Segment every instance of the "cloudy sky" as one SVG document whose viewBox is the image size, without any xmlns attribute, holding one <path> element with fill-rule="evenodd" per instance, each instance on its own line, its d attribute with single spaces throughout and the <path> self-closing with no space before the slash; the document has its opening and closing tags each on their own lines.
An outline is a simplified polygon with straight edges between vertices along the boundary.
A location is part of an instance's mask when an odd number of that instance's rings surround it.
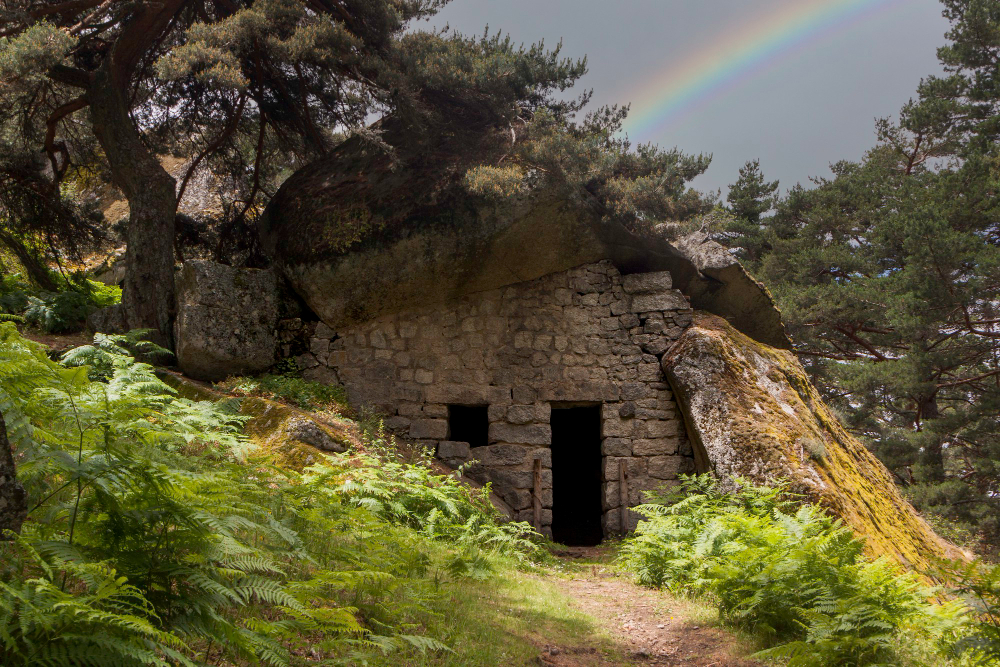
<svg viewBox="0 0 1000 667">
<path fill-rule="evenodd" d="M 454 0 L 431 23 L 439 27 L 446 24 L 463 33 L 479 33 L 488 25 L 527 43 L 543 40 L 550 46 L 562 41 L 565 56 L 588 56 L 589 72 L 579 87 L 594 89 L 594 103 L 631 102 L 632 119 L 627 127 L 630 138 L 714 155 L 712 168 L 694 184 L 705 191 L 724 187 L 735 180 L 739 167 L 749 159 L 759 159 L 767 177 L 780 179 L 783 190 L 812 176 L 829 174 L 828 164 L 843 159 L 858 159 L 874 142 L 874 118 L 892 115 L 912 96 L 921 77 L 940 71 L 935 53 L 948 27 L 937 0 Z"/>
</svg>

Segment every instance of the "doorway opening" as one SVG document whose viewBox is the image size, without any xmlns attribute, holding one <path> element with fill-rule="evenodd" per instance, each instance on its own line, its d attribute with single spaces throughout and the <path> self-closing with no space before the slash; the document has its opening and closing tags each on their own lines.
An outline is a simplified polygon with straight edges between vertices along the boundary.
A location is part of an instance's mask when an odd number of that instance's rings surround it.
<svg viewBox="0 0 1000 667">
<path fill-rule="evenodd" d="M 553 493 L 552 528 L 554 540 L 570 546 L 591 546 L 599 544 L 603 538 L 601 490 L 602 482 L 601 429 L 600 406 L 558 408 L 554 406 L 551 413 Z"/>
</svg>

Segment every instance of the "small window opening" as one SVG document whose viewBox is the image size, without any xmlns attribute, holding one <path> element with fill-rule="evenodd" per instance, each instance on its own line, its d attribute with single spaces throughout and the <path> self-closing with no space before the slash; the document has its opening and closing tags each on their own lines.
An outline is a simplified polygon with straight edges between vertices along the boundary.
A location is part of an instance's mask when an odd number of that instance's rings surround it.
<svg viewBox="0 0 1000 667">
<path fill-rule="evenodd" d="M 601 490 L 602 485 L 601 422 L 599 406 L 553 409 L 551 413 L 553 492 L 553 540 L 571 546 L 591 546 L 599 544 L 603 538 Z"/>
<path fill-rule="evenodd" d="M 488 436 L 489 426 L 487 406 L 477 406 L 449 405 L 449 437 L 450 441 L 467 442 L 472 447 L 479 447 L 488 445 Z"/>
</svg>

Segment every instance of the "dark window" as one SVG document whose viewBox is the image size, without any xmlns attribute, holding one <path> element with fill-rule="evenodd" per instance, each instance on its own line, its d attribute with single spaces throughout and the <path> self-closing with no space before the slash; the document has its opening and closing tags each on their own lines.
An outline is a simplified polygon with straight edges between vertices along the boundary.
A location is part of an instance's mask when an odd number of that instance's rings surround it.
<svg viewBox="0 0 1000 667">
<path fill-rule="evenodd" d="M 551 413 L 553 492 L 553 540 L 571 546 L 594 546 L 603 540 L 601 490 L 602 482 L 601 463 L 600 407 L 553 408 Z"/>
<path fill-rule="evenodd" d="M 475 406 L 449 405 L 449 437 L 450 441 L 467 442 L 472 447 L 479 447 L 488 445 L 488 433 L 489 427 L 487 406 Z"/>
</svg>

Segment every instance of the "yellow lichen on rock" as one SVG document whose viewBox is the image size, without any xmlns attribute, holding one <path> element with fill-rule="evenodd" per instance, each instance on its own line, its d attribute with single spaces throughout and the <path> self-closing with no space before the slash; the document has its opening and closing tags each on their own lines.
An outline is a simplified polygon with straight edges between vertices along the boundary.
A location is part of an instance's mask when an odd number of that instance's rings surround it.
<svg viewBox="0 0 1000 667">
<path fill-rule="evenodd" d="M 908 568 L 925 569 L 937 557 L 963 557 L 962 551 L 935 534 L 897 489 L 887 470 L 863 444 L 850 435 L 823 401 L 793 353 L 763 345 L 736 330 L 721 318 L 697 312 L 694 322 L 663 360 L 663 369 L 673 387 L 702 460 L 720 477 L 742 476 L 761 484 L 787 480 L 792 490 L 823 506 L 866 540 L 870 554 L 890 556 Z"/>
</svg>

